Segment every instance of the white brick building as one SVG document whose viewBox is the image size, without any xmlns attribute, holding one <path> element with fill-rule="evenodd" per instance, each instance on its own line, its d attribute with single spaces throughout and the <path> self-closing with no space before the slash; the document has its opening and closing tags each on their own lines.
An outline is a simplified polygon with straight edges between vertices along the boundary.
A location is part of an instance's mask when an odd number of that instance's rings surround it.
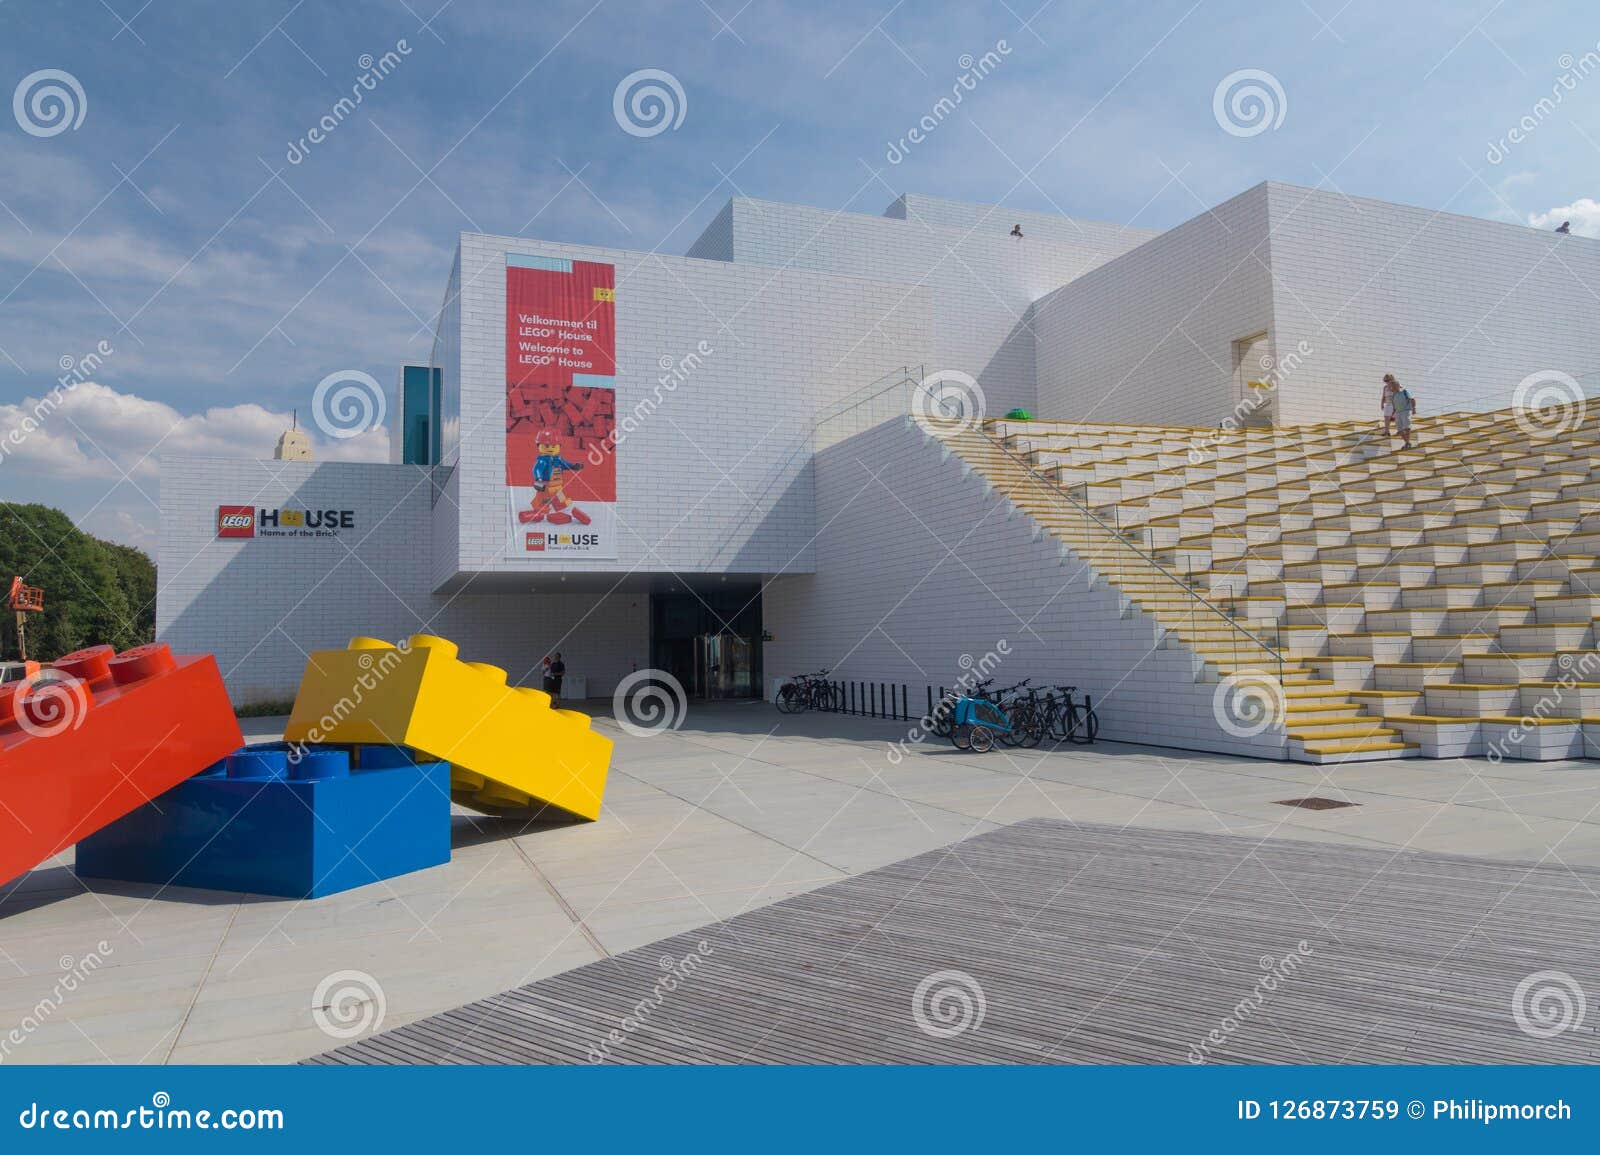
<svg viewBox="0 0 1600 1155">
<path fill-rule="evenodd" d="M 872 402 L 850 409 L 852 436 L 817 441 L 817 421 L 873 394 L 872 384 L 954 369 L 978 379 L 992 415 L 1019 405 L 1047 418 L 1213 425 L 1229 417 L 1251 378 L 1272 377 L 1279 424 L 1376 412 L 1377 378 L 1390 369 L 1415 390 L 1424 412 L 1503 406 L 1522 377 L 1548 368 L 1580 376 L 1600 367 L 1600 334 L 1590 321 L 1600 290 L 1600 242 L 1289 186 L 1263 183 L 1165 233 L 906 194 L 877 217 L 735 198 L 683 256 L 463 233 L 447 282 L 432 358 L 440 383 L 437 463 L 369 465 L 178 459 L 163 462 L 158 633 L 180 650 L 216 652 L 237 701 L 288 699 L 310 650 L 342 645 L 349 636 L 438 632 L 525 682 L 551 648 L 600 696 L 634 669 L 667 668 L 693 690 L 756 691 L 770 677 L 827 665 L 846 678 L 939 686 L 1005 638 L 1007 674 L 1078 683 L 1096 694 L 1108 737 L 1138 735 L 1176 745 L 1205 744 L 1188 658 L 1162 649 L 1055 550 L 894 410 Z M 517 516 L 523 466 L 508 463 L 508 260 L 539 270 L 609 265 L 614 282 L 614 403 L 621 436 L 615 454 L 615 549 L 568 557 L 534 554 Z M 218 537 L 220 506 L 270 510 L 348 510 L 350 526 L 328 537 Z"/>
<path fill-rule="evenodd" d="M 1593 385 L 1600 380 L 1600 330 L 1591 321 L 1600 302 L 1600 244 L 1594 240 L 1295 186 L 1265 182 L 1168 231 L 1125 256 L 1061 286 L 1035 303 L 1039 414 L 1084 420 L 1214 424 L 1229 414 L 1244 381 L 1276 374 L 1279 425 L 1377 414 L 1381 376 L 1393 371 L 1417 398 L 1423 414 L 1508 406 L 1516 385 L 1529 375 L 1555 369 Z"/>
</svg>

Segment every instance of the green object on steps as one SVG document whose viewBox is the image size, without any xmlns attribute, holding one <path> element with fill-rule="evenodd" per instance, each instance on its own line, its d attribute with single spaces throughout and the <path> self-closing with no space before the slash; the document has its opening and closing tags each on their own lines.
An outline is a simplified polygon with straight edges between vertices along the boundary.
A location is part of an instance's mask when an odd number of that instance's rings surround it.
<svg viewBox="0 0 1600 1155">
<path fill-rule="evenodd" d="M 1032 414 L 1023 408 L 1014 408 L 1005 415 L 1007 420 L 1032 420 Z"/>
</svg>

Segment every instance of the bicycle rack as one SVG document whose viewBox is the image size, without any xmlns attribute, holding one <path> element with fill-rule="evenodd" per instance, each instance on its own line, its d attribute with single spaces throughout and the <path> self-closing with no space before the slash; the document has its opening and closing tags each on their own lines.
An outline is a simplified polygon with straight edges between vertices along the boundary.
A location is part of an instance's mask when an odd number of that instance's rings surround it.
<svg viewBox="0 0 1600 1155">
<path fill-rule="evenodd" d="M 858 680 L 829 680 L 826 684 L 831 688 L 831 704 L 823 707 L 807 707 L 810 712 L 830 713 L 892 721 L 916 721 L 930 723 L 936 721 L 936 712 L 948 695 L 962 696 L 964 692 L 941 686 L 925 685 L 925 711 L 917 715 L 911 714 L 909 684 Z M 1085 716 L 1092 707 L 1092 695 L 1084 694 L 1080 710 Z"/>
</svg>

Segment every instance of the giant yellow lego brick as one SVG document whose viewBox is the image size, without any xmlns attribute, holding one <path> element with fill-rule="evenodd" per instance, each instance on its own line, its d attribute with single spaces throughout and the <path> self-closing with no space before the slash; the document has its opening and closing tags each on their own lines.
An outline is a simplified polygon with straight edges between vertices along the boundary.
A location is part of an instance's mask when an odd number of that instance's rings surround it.
<svg viewBox="0 0 1600 1155">
<path fill-rule="evenodd" d="M 355 637 L 346 649 L 313 652 L 303 675 L 284 736 L 291 742 L 337 742 L 403 745 L 452 764 L 452 799 L 488 813 L 551 807 L 590 820 L 598 818 L 613 745 L 610 739 L 593 731 L 587 714 L 551 707 L 549 695 L 540 690 L 507 686 L 506 671 L 486 664 L 460 661 L 455 644 L 432 635 L 417 635 L 398 646 L 373 638 Z"/>
</svg>

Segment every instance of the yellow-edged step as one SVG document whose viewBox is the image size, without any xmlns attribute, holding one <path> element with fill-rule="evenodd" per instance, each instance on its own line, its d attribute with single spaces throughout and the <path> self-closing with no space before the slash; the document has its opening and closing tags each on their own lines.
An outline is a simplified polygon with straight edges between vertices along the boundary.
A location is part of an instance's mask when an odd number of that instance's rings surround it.
<svg viewBox="0 0 1600 1155">
<path fill-rule="evenodd" d="M 404 745 L 452 764 L 452 800 L 487 813 L 550 808 L 593 821 L 599 814 L 613 745 L 610 739 L 592 730 L 589 716 L 576 711 L 552 708 L 546 692 L 507 685 L 506 671 L 486 664 L 460 661 L 455 643 L 429 635 L 415 635 L 399 646 L 373 638 L 355 637 L 344 650 L 314 652 L 306 666 L 285 733 L 286 740 Z"/>
</svg>

